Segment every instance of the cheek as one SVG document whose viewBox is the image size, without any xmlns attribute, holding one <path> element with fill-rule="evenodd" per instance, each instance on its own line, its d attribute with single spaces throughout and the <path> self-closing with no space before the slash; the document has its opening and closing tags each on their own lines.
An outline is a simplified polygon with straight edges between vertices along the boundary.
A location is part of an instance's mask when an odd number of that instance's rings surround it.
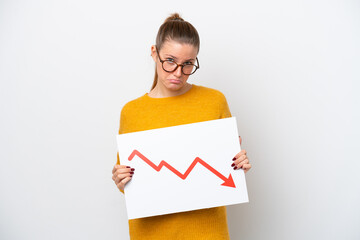
<svg viewBox="0 0 360 240">
<path fill-rule="evenodd" d="M 190 75 L 182 75 L 184 80 L 187 81 Z"/>
<path fill-rule="evenodd" d="M 168 73 L 167 74 L 164 70 L 163 72 L 162 66 L 158 64 L 157 67 L 156 67 L 159 80 L 163 80 L 165 77 L 166 79 L 166 77 Z"/>
</svg>

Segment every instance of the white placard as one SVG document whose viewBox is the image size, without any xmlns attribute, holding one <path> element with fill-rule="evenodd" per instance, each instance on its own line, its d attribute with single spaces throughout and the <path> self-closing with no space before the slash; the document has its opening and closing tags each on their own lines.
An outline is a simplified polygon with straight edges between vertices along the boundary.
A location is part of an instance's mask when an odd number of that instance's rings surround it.
<svg viewBox="0 0 360 240">
<path fill-rule="evenodd" d="M 128 218 L 132 219 L 192 210 L 243 203 L 248 202 L 248 198 L 244 170 L 234 170 L 231 166 L 233 157 L 240 151 L 239 137 L 235 117 L 169 127 L 117 135 L 118 148 L 121 164 L 135 168 L 135 172 L 131 181 L 125 185 L 125 196 Z"/>
</svg>

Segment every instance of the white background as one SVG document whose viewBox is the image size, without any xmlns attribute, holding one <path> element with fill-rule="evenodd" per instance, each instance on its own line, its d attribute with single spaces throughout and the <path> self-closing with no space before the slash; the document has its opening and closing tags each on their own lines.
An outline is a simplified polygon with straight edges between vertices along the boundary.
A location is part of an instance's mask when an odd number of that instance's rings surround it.
<svg viewBox="0 0 360 240">
<path fill-rule="evenodd" d="M 111 171 L 116 159 L 116 136 L 119 124 L 120 110 L 125 103 L 149 91 L 153 78 L 154 64 L 150 54 L 150 46 L 154 43 L 158 27 L 171 12 L 178 11 L 198 29 L 201 39 L 200 59 L 201 69 L 188 81 L 221 90 L 227 98 L 232 114 L 237 117 L 239 132 L 254 168 L 246 175 L 250 203 L 228 207 L 229 228 L 232 239 L 360 239 L 359 128 L 360 5 L 359 1 L 325 0 L 290 1 L 286 0 L 218 1 L 136 1 L 34 0 L 30 1 L 0 0 L 0 147 L 0 239 L 129 239 L 124 199 L 111 180 Z"/>
</svg>

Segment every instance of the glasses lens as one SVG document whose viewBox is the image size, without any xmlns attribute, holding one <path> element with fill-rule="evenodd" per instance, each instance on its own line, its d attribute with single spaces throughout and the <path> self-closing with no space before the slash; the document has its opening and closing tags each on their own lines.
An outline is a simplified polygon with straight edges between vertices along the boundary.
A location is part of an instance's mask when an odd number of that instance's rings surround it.
<svg viewBox="0 0 360 240">
<path fill-rule="evenodd" d="M 177 64 L 175 62 L 171 61 L 164 61 L 163 63 L 163 67 L 165 71 L 170 71 L 168 72 L 174 71 L 177 66 Z"/>
<path fill-rule="evenodd" d="M 196 69 L 194 65 L 192 64 L 187 64 L 189 65 L 184 65 L 183 68 L 183 72 L 184 74 L 188 74 L 188 75 L 193 73 L 195 70 Z"/>
</svg>

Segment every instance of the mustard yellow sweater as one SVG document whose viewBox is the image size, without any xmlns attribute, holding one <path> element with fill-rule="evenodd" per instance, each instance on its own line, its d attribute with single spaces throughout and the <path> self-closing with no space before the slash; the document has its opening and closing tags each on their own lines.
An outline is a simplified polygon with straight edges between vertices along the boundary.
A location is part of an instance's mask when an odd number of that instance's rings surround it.
<svg viewBox="0 0 360 240">
<path fill-rule="evenodd" d="M 147 93 L 140 97 L 125 104 L 121 112 L 119 134 L 153 129 L 191 123 L 231 117 L 230 111 L 225 96 L 218 90 L 192 84 L 192 88 L 184 94 L 172 97 L 158 98 L 150 98 Z M 158 216 L 129 220 L 129 232 L 131 240 L 193 240 L 220 240 L 229 239 L 227 223 L 226 206 L 176 213 Z M 120 164 L 119 157 L 117 163 Z"/>
</svg>

